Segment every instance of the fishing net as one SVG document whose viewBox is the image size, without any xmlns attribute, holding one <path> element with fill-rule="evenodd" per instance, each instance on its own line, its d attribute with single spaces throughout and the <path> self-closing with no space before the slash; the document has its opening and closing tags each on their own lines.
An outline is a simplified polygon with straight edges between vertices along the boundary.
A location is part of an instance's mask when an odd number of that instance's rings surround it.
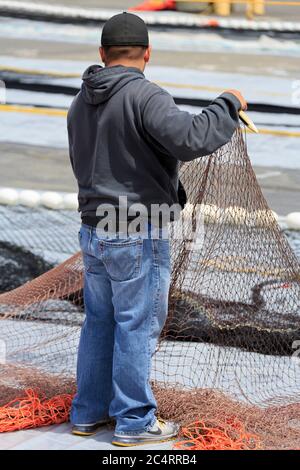
<svg viewBox="0 0 300 470">
<path fill-rule="evenodd" d="M 174 0 L 145 0 L 145 1 L 131 8 L 129 8 L 129 11 L 155 11 L 170 10 L 174 10 L 176 9 L 176 5 Z"/>
<path fill-rule="evenodd" d="M 239 448 L 290 449 L 300 448 L 300 381 L 298 352 L 300 347 L 300 287 L 299 262 L 264 198 L 250 163 L 243 134 L 239 128 L 230 142 L 213 154 L 181 165 L 180 176 L 189 200 L 179 220 L 170 226 L 172 274 L 168 317 L 153 358 L 151 380 L 162 418 L 173 419 L 182 424 L 181 445 L 185 448 Z M 17 208 L 11 218 L 2 208 L 2 239 L 7 242 L 22 237 L 23 249 L 48 258 L 63 255 L 65 260 L 43 274 L 10 291 L 0 294 L 0 352 L 3 358 L 0 365 L 0 432 L 50 423 L 62 421 L 68 418 L 70 399 L 75 390 L 76 355 L 83 316 L 82 282 L 83 268 L 80 252 L 67 256 L 76 250 L 75 224 L 70 232 L 71 216 L 66 213 L 63 219 L 54 212 L 32 211 L 32 217 L 24 217 L 23 208 Z"/>
</svg>

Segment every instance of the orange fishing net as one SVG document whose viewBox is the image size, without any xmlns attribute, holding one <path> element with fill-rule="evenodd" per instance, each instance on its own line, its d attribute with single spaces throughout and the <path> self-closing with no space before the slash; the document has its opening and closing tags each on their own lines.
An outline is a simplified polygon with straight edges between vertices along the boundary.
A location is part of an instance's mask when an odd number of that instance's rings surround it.
<svg viewBox="0 0 300 470">
<path fill-rule="evenodd" d="M 63 394 L 47 399 L 43 396 L 40 397 L 36 391 L 29 389 L 25 391 L 25 396 L 17 397 L 6 405 L 0 408 L 0 418 L 1 432 L 6 432 L 37 427 L 47 426 L 53 424 L 59 424 L 67 421 L 68 419 L 73 396 L 69 394 Z"/>
<path fill-rule="evenodd" d="M 170 231 L 172 267 L 172 279 L 169 303 L 169 315 L 154 356 L 151 378 L 161 417 L 175 420 L 182 424 L 182 439 L 199 448 L 239 448 L 294 449 L 300 447 L 300 381 L 298 352 L 300 335 L 300 287 L 299 262 L 264 198 L 250 163 L 242 132 L 238 130 L 229 143 L 212 155 L 182 164 L 180 174 L 189 199 L 180 220 L 172 224 Z M 5 360 L 0 363 L 0 421 L 0 432 L 66 419 L 70 396 L 74 393 L 77 345 L 83 314 L 81 253 L 77 253 L 63 263 L 16 289 L 0 295 L 0 342 L 5 350 Z M 36 243 L 43 238 L 43 226 L 37 228 L 28 232 Z M 49 245 L 57 236 L 57 223 L 54 219 L 52 237 L 46 240 Z M 17 226 L 17 212 L 13 222 L 8 221 L 8 229 Z M 29 391 L 38 389 L 43 393 L 43 399 Z"/>
<path fill-rule="evenodd" d="M 234 418 L 230 420 L 228 418 L 223 425 L 211 423 L 206 423 L 203 421 L 198 421 L 186 427 L 183 427 L 179 436 L 180 437 L 184 438 L 184 440 L 177 442 L 174 446 L 175 449 L 186 450 L 259 450 L 261 449 L 258 436 L 246 432 L 244 425 Z"/>
<path fill-rule="evenodd" d="M 176 8 L 176 2 L 173 0 L 147 0 L 129 9 L 129 11 L 154 11 L 171 10 L 175 10 Z"/>
</svg>

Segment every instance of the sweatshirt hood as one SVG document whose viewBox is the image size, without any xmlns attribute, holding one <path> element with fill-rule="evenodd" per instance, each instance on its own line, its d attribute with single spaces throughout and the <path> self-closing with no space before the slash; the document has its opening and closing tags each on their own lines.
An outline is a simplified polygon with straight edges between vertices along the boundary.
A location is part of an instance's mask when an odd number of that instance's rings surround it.
<svg viewBox="0 0 300 470">
<path fill-rule="evenodd" d="M 126 67 L 119 65 L 111 67 L 102 67 L 99 65 L 90 65 L 84 73 L 82 78 L 83 82 L 82 87 L 82 94 L 84 101 L 95 106 L 108 100 L 129 82 L 135 80 L 144 78 L 143 72 L 137 68 L 133 67 Z"/>
</svg>

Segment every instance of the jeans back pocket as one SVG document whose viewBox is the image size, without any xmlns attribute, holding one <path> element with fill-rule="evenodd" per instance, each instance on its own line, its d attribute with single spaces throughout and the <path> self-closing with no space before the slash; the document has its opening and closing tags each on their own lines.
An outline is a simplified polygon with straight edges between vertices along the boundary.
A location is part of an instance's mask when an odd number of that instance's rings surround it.
<svg viewBox="0 0 300 470">
<path fill-rule="evenodd" d="M 107 239 L 99 240 L 102 254 L 102 260 L 111 279 L 115 281 L 124 281 L 133 279 L 139 276 L 141 270 L 143 249 L 143 238 L 129 238 L 127 239 Z"/>
</svg>

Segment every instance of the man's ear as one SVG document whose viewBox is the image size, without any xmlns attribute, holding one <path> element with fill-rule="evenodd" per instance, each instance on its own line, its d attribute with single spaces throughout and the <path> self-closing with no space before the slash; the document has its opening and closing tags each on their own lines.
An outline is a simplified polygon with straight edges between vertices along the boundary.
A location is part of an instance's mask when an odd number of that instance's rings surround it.
<svg viewBox="0 0 300 470">
<path fill-rule="evenodd" d="M 105 52 L 103 47 L 101 47 L 103 46 L 99 47 L 99 53 L 102 61 L 105 65 L 105 59 L 106 61 L 105 56 Z"/>
<path fill-rule="evenodd" d="M 145 53 L 144 58 L 145 63 L 148 63 L 150 60 L 151 55 L 152 51 L 152 47 L 151 45 L 146 49 Z"/>
</svg>

